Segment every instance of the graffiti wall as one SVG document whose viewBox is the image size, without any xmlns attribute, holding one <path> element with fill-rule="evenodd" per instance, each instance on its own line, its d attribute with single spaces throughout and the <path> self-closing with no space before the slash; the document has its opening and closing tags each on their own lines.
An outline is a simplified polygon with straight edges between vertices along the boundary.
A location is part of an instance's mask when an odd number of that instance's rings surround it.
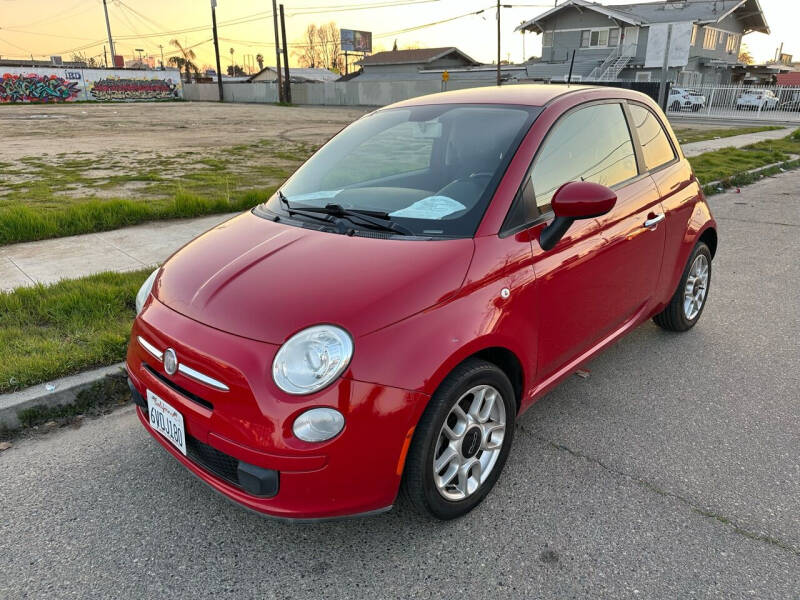
<svg viewBox="0 0 800 600">
<path fill-rule="evenodd" d="M 179 72 L 173 68 L 164 71 L 138 70 L 75 69 L 46 68 L 0 67 L 0 103 L 44 103 L 86 101 L 155 101 L 180 99 L 184 96 Z"/>
</svg>

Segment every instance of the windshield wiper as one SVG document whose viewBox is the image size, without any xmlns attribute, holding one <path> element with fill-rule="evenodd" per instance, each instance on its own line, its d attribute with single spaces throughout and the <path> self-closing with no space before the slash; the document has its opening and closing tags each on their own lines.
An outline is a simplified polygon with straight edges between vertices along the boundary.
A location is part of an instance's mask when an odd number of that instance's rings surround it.
<svg viewBox="0 0 800 600">
<path fill-rule="evenodd" d="M 391 217 L 385 212 L 355 209 L 347 209 L 337 204 L 328 204 L 324 207 L 304 207 L 303 210 L 305 211 L 329 215 L 334 217 L 345 218 L 355 223 L 355 219 L 379 229 L 403 235 L 416 235 L 413 231 L 391 220 Z"/>
<path fill-rule="evenodd" d="M 319 212 L 313 209 L 301 209 L 293 207 L 289 202 L 284 193 L 280 190 L 278 190 L 277 195 L 280 201 L 285 207 L 290 216 L 295 214 L 327 223 L 334 223 L 337 221 L 329 215 L 325 216 L 320 216 Z"/>
</svg>

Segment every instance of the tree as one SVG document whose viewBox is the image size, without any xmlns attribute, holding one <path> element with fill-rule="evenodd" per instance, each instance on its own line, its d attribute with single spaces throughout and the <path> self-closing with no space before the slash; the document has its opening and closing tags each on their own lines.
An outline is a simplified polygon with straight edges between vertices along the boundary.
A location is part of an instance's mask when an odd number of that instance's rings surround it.
<svg viewBox="0 0 800 600">
<path fill-rule="evenodd" d="M 70 61 L 74 63 L 82 63 L 88 67 L 91 68 L 99 67 L 100 65 L 99 60 L 95 57 L 87 57 L 85 53 L 81 52 L 76 52 L 71 54 Z"/>
<path fill-rule="evenodd" d="M 191 73 L 193 72 L 197 75 L 199 72 L 197 65 L 193 62 L 196 60 L 196 56 L 194 52 L 191 48 L 184 48 L 182 44 L 176 39 L 172 39 L 169 44 L 178 49 L 179 56 L 172 56 L 168 59 L 168 63 L 185 72 L 186 81 L 191 83 Z"/>
<path fill-rule="evenodd" d="M 314 24 L 309 24 L 304 33 L 304 36 L 299 46 L 300 49 L 293 51 L 298 60 L 300 66 L 307 68 L 316 68 L 318 61 L 318 56 L 319 52 L 317 44 L 317 26 Z"/>
<path fill-rule="evenodd" d="M 739 62 L 748 65 L 754 64 L 754 60 L 752 55 L 747 45 L 743 44 L 741 48 L 740 53 L 738 58 Z"/>
<path fill-rule="evenodd" d="M 264 69 L 264 56 L 260 53 L 256 55 L 256 60 L 258 64 L 259 68 L 259 72 L 260 71 Z"/>
<path fill-rule="evenodd" d="M 244 69 L 238 65 L 231 65 L 227 67 L 227 74 L 232 77 L 243 77 L 247 75 Z"/>
</svg>

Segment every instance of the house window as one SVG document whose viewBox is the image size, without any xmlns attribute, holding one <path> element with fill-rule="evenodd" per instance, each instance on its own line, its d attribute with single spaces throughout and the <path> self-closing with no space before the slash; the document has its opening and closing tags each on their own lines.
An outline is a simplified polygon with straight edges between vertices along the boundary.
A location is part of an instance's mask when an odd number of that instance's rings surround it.
<svg viewBox="0 0 800 600">
<path fill-rule="evenodd" d="M 651 73 L 649 72 L 636 72 L 635 77 L 635 81 L 640 82 L 650 82 L 651 80 Z"/>
<path fill-rule="evenodd" d="M 690 45 L 694 46 L 696 45 L 698 30 L 699 29 L 698 25 L 693 25 L 693 29 L 692 29 Z"/>
<path fill-rule="evenodd" d="M 611 29 L 585 30 L 581 30 L 581 41 L 580 46 L 583 48 L 617 46 L 619 43 L 619 28 L 613 28 Z"/>
<path fill-rule="evenodd" d="M 715 29 L 705 28 L 704 41 L 703 48 L 709 50 L 715 50 L 717 46 L 719 35 L 719 31 Z"/>
<path fill-rule="evenodd" d="M 728 54 L 736 54 L 738 50 L 741 37 L 739 34 L 729 34 L 727 41 L 726 50 Z"/>
<path fill-rule="evenodd" d="M 552 31 L 544 31 L 542 39 L 542 47 L 553 47 L 554 32 Z"/>
</svg>

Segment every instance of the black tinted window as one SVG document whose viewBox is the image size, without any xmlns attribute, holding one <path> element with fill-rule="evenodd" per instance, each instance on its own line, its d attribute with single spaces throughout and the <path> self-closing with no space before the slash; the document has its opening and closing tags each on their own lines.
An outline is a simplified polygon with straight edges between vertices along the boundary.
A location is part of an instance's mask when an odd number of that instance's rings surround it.
<svg viewBox="0 0 800 600">
<path fill-rule="evenodd" d="M 641 105 L 631 104 L 630 108 L 631 114 L 643 151 L 645 166 L 649 171 L 674 160 L 675 155 L 667 135 L 656 116 L 648 109 Z"/>
<path fill-rule="evenodd" d="M 610 187 L 635 177 L 638 173 L 633 145 L 621 104 L 614 103 L 589 106 L 571 113 L 556 123 L 544 142 L 535 161 L 532 176 L 537 206 L 542 213 L 549 211 L 552 197 L 562 184 L 573 181 L 591 181 Z"/>
</svg>

